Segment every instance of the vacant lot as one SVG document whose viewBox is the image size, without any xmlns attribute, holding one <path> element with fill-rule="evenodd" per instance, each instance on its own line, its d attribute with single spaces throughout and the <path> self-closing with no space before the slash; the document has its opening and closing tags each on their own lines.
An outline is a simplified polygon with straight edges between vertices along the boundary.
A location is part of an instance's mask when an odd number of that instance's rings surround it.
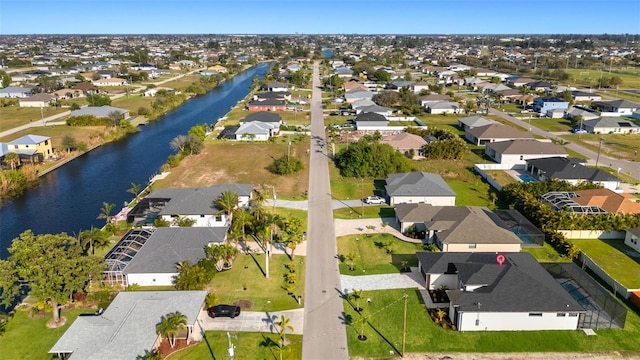
<svg viewBox="0 0 640 360">
<path fill-rule="evenodd" d="M 277 334 L 246 332 L 231 332 L 232 342 L 235 347 L 235 359 L 280 359 L 280 350 L 270 344 L 277 344 L 279 338 Z M 168 359 L 173 360 L 228 359 L 228 337 L 227 332 L 221 331 L 206 331 L 204 340 L 196 345 L 182 350 L 169 356 Z M 291 344 L 282 351 L 282 360 L 290 360 L 301 359 L 302 355 L 302 336 L 298 335 L 286 335 Z"/>
<path fill-rule="evenodd" d="M 623 81 L 619 88 L 640 88 L 640 70 L 636 69 L 632 71 L 625 71 L 624 73 L 614 72 L 609 73 L 608 69 L 605 65 L 605 71 L 584 69 L 566 69 L 574 83 L 578 85 L 597 87 L 601 77 L 609 78 L 613 76 L 620 77 Z"/>
<path fill-rule="evenodd" d="M 389 234 L 363 234 L 357 235 L 340 236 L 337 240 L 340 273 L 348 275 L 367 275 L 380 274 L 399 273 L 402 266 L 402 262 L 406 261 L 408 266 L 417 266 L 417 259 L 415 255 L 416 251 L 423 251 L 422 245 L 402 241 Z M 355 256 L 352 271 L 350 268 L 349 260 L 346 258 L 351 254 Z M 387 251 L 388 248 L 392 252 Z"/>
<path fill-rule="evenodd" d="M 130 95 L 132 96 L 118 98 L 112 102 L 112 106 L 123 108 L 127 109 L 136 113 L 140 107 L 143 106 L 147 108 L 147 109 L 151 111 L 151 105 L 153 102 L 154 97 L 145 97 L 138 95 Z"/>
<path fill-rule="evenodd" d="M 577 135 L 574 134 L 562 136 L 569 141 L 573 142 L 598 153 L 599 146 L 602 154 L 606 156 L 627 160 L 631 160 L 636 161 L 640 159 L 638 155 L 640 136 L 639 134 L 585 134 Z M 602 143 L 600 146 L 600 139 L 602 139 Z"/>
<path fill-rule="evenodd" d="M 178 167 L 168 170 L 172 173 L 165 179 L 154 184 L 154 188 L 163 187 L 189 187 L 208 186 L 223 183 L 247 183 L 259 187 L 264 184 L 269 188 L 275 186 L 278 198 L 297 199 L 306 198 L 309 178 L 308 167 L 309 158 L 307 152 L 309 141 L 309 137 L 291 137 L 292 143 L 290 150 L 291 156 L 297 156 L 303 161 L 305 168 L 300 173 L 288 176 L 280 176 L 270 172 L 267 167 L 274 159 L 287 154 L 288 149 L 287 138 L 278 138 L 275 143 L 237 142 L 213 140 L 207 139 L 205 148 L 200 154 L 186 157 Z"/>
<path fill-rule="evenodd" d="M 4 131 L 10 129 L 32 122 L 40 121 L 44 118 L 70 110 L 66 108 L 54 108 L 48 107 L 41 110 L 40 108 L 23 108 L 16 106 L 11 106 L 9 107 L 0 107 L 0 131 Z"/>
</svg>

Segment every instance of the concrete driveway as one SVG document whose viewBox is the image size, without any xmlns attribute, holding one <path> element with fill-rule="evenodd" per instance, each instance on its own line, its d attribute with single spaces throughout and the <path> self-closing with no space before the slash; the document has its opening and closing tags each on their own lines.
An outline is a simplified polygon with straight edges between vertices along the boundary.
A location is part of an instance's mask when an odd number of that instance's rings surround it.
<svg viewBox="0 0 640 360">
<path fill-rule="evenodd" d="M 210 318 L 206 313 L 202 316 L 201 325 L 207 331 L 213 331 L 255 332 L 278 333 L 277 326 L 274 325 L 283 315 L 290 320 L 290 324 L 294 329 L 288 333 L 298 334 L 302 334 L 303 328 L 304 309 L 300 308 L 301 309 L 273 312 L 241 311 L 241 315 L 233 319 L 225 317 L 217 318 Z"/>
</svg>

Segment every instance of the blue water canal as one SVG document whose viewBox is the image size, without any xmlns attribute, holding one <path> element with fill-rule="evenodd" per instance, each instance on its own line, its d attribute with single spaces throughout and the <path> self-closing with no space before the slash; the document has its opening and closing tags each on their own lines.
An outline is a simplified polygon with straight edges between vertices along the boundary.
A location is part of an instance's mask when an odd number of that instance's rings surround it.
<svg viewBox="0 0 640 360">
<path fill-rule="evenodd" d="M 25 230 L 30 229 L 36 234 L 65 232 L 75 234 L 92 226 L 104 226 L 104 219 L 96 219 L 104 202 L 117 204 L 112 214 L 119 211 L 125 202 L 132 200 L 132 194 L 127 192 L 133 183 L 146 185 L 150 177 L 157 172 L 168 156 L 174 153 L 169 146 L 171 139 L 180 134 L 186 134 L 193 125 L 204 123 L 213 123 L 226 114 L 234 105 L 248 94 L 253 77 L 257 74 L 261 77 L 268 69 L 268 64 L 263 63 L 246 71 L 203 96 L 189 100 L 182 106 L 167 114 L 162 118 L 141 128 L 141 132 L 120 141 L 108 144 L 89 152 L 41 178 L 41 183 L 38 187 L 27 190 L 23 196 L 5 202 L 0 208 L 0 258 L 6 258 L 11 241 Z"/>
</svg>

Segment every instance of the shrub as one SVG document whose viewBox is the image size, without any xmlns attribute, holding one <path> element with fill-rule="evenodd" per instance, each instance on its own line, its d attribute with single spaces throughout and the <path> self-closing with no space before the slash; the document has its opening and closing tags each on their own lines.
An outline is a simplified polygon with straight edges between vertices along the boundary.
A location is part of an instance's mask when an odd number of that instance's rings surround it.
<svg viewBox="0 0 640 360">
<path fill-rule="evenodd" d="M 268 170 L 276 174 L 281 175 L 288 175 L 296 173 L 302 170 L 304 166 L 301 159 L 295 156 L 291 156 L 283 155 L 283 156 L 275 160 L 269 165 Z"/>
<path fill-rule="evenodd" d="M 69 118 L 66 123 L 70 126 L 107 126 L 109 123 L 109 119 L 105 118 L 98 118 L 92 115 L 82 115 L 80 116 L 74 116 Z"/>
</svg>

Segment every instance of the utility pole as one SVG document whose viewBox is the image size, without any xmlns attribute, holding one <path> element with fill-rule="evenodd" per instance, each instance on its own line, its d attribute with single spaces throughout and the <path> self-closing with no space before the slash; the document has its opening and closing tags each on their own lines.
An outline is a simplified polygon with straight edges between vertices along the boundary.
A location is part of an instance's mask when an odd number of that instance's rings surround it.
<svg viewBox="0 0 640 360">
<path fill-rule="evenodd" d="M 601 148 L 603 140 L 602 138 L 599 138 L 599 144 L 597 156 L 595 166 L 597 169 L 599 160 L 601 149 Z"/>
<path fill-rule="evenodd" d="M 403 296 L 404 302 L 403 323 L 403 330 L 402 349 L 402 353 L 401 355 L 404 359 L 405 355 L 406 335 L 406 323 L 407 309 L 407 305 L 408 295 L 404 294 Z"/>
<path fill-rule="evenodd" d="M 361 201 L 361 212 L 360 217 L 363 217 L 364 213 L 364 206 L 363 189 L 363 177 L 361 177 L 361 197 L 360 195 Z"/>
</svg>

